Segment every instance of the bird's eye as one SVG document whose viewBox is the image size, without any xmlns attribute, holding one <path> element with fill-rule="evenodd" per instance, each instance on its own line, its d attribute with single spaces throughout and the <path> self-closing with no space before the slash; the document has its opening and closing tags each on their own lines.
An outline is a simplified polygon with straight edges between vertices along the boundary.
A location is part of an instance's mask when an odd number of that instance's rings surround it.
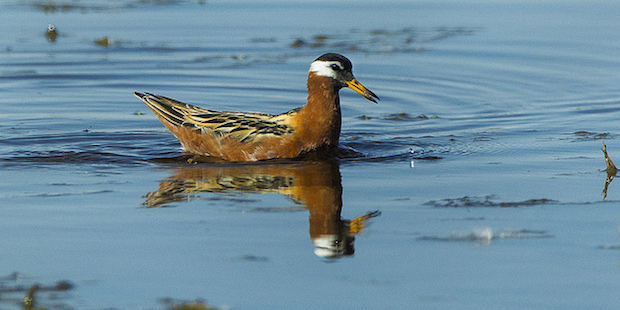
<svg viewBox="0 0 620 310">
<path fill-rule="evenodd" d="M 332 64 L 331 67 L 332 70 L 337 71 L 337 72 L 342 70 L 340 66 L 336 64 Z"/>
</svg>

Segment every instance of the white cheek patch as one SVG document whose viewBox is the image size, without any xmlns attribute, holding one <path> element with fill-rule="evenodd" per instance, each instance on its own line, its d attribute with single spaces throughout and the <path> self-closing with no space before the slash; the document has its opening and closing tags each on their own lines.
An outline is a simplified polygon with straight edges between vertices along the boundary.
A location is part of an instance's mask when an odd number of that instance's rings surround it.
<svg viewBox="0 0 620 310">
<path fill-rule="evenodd" d="M 330 77 L 336 79 L 337 75 L 335 71 L 330 67 L 333 65 L 337 65 L 341 70 L 344 69 L 340 63 L 339 62 L 327 61 L 318 60 L 311 63 L 310 69 L 309 71 L 321 76 L 323 76 Z"/>
</svg>

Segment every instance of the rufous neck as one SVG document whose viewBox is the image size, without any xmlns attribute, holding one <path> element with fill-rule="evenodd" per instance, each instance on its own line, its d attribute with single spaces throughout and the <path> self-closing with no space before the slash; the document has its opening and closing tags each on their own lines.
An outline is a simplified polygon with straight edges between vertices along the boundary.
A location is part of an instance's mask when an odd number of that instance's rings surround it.
<svg viewBox="0 0 620 310">
<path fill-rule="evenodd" d="M 332 81 L 331 78 L 317 75 L 313 72 L 310 72 L 308 78 L 308 95 L 307 106 L 317 110 L 322 110 L 325 115 L 335 113 L 340 114 L 339 89 Z"/>
<path fill-rule="evenodd" d="M 324 144 L 337 145 L 340 133 L 341 123 L 341 115 L 339 97 L 338 93 L 339 89 L 329 77 L 320 76 L 310 71 L 308 78 L 308 96 L 307 103 L 300 114 L 304 129 L 305 134 L 308 134 L 307 138 L 318 144 Z"/>
</svg>

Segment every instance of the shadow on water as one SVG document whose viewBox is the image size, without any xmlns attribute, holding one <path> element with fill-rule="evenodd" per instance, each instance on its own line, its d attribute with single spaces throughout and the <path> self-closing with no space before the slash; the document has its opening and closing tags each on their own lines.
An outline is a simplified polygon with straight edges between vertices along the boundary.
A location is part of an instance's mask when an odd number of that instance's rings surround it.
<svg viewBox="0 0 620 310">
<path fill-rule="evenodd" d="M 295 202 L 304 206 L 309 211 L 309 233 L 315 247 L 314 253 L 320 257 L 333 259 L 354 254 L 354 238 L 367 224 L 367 220 L 380 215 L 379 211 L 370 212 L 351 220 L 345 220 L 341 218 L 343 191 L 338 161 L 330 160 L 326 161 L 307 161 L 280 163 L 252 164 L 204 164 L 174 167 L 173 173 L 168 179 L 161 181 L 158 189 L 145 195 L 144 205 L 148 207 L 160 207 L 187 200 L 189 196 L 201 193 L 222 193 L 233 192 L 256 193 L 275 193 L 287 196 Z"/>
</svg>

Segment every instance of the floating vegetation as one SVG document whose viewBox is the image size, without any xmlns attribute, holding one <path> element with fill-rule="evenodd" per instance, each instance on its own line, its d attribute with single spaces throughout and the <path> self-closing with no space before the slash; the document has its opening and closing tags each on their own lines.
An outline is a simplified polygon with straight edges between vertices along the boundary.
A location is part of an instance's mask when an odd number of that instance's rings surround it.
<svg viewBox="0 0 620 310">
<path fill-rule="evenodd" d="M 159 301 L 168 309 L 171 310 L 215 310 L 220 309 L 214 306 L 209 305 L 205 300 L 199 299 L 195 301 L 184 301 L 171 298 L 163 298 Z"/>
<path fill-rule="evenodd" d="M 126 45 L 131 44 L 134 42 L 126 41 L 120 41 L 112 38 L 108 36 L 104 36 L 102 37 L 94 40 L 93 43 L 97 46 L 105 48 L 115 47 L 119 47 L 122 45 Z"/>
<path fill-rule="evenodd" d="M 111 11 L 130 8 L 147 5 L 172 5 L 184 3 L 197 3 L 201 5 L 206 4 L 206 0 L 136 0 L 114 1 L 102 1 L 96 4 L 92 1 L 68 0 L 63 1 L 45 0 L 32 0 L 30 1 L 20 1 L 13 5 L 15 5 L 31 7 L 47 14 L 76 12 L 85 13 L 92 12 Z"/>
<path fill-rule="evenodd" d="M 453 28 L 445 27 L 425 29 L 408 27 L 397 30 L 378 29 L 367 31 L 351 30 L 346 33 L 338 34 L 317 34 L 307 38 L 296 38 L 288 46 L 295 49 L 300 49 L 304 48 L 311 49 L 330 49 L 354 51 L 359 51 L 369 53 L 415 52 L 421 52 L 427 50 L 425 44 L 457 36 L 472 35 L 480 29 L 475 28 L 457 27 Z"/>
<path fill-rule="evenodd" d="M 475 197 L 465 196 L 460 198 L 444 199 L 435 201 L 435 200 L 424 203 L 434 207 L 467 208 L 484 207 L 514 208 L 517 207 L 525 207 L 557 203 L 559 203 L 555 200 L 543 198 L 539 199 L 533 199 L 517 202 L 498 202 L 494 201 L 495 196 Z"/>
<path fill-rule="evenodd" d="M 58 32 L 53 24 L 49 24 L 46 31 L 45 36 L 48 42 L 55 43 L 58 36 Z"/>
<path fill-rule="evenodd" d="M 603 191 L 603 199 L 606 199 L 607 195 L 607 191 L 609 186 L 615 177 L 617 173 L 617 169 L 615 165 L 609 156 L 607 152 L 606 146 L 603 140 L 604 139 L 601 139 L 603 147 L 602 148 L 602 152 L 603 152 L 606 164 L 606 173 L 607 175 L 606 180 Z"/>
<path fill-rule="evenodd" d="M 36 1 L 31 4 L 31 6 L 38 10 L 42 11 L 46 13 L 52 13 L 63 12 L 63 13 L 75 10 L 84 10 L 87 8 L 80 4 L 73 2 L 66 2 L 44 1 Z"/>
<path fill-rule="evenodd" d="M 474 33 L 476 29 L 456 28 L 417 29 L 407 28 L 402 30 L 394 31 L 380 30 L 364 31 L 354 30 L 340 35 L 318 34 L 305 39 L 303 38 L 294 40 L 289 46 L 297 51 L 266 53 L 222 53 L 202 55 L 182 61 L 188 63 L 211 63 L 215 66 L 222 68 L 233 68 L 250 66 L 255 64 L 278 63 L 284 63 L 293 58 L 304 57 L 310 55 L 315 56 L 316 51 L 311 50 L 320 48 L 347 51 L 351 53 L 357 53 L 417 52 L 427 49 L 421 45 L 434 41 L 458 35 L 466 35 Z M 103 36 L 92 41 L 95 45 L 103 48 L 137 46 L 142 49 L 171 52 L 176 51 L 175 47 L 163 47 L 159 44 L 152 46 L 150 42 L 120 41 L 109 36 Z M 259 37 L 247 39 L 253 44 L 270 45 L 279 49 L 282 43 L 275 37 Z M 431 116 L 420 115 L 419 119 L 436 118 L 436 116 Z M 417 116 L 412 116 L 413 120 Z"/>
<path fill-rule="evenodd" d="M 385 120 L 400 121 L 422 120 L 434 119 L 438 119 L 439 117 L 435 115 L 431 115 L 429 116 L 422 114 L 415 116 L 413 116 L 407 113 L 397 113 L 393 114 L 390 114 L 385 117 Z"/>
<path fill-rule="evenodd" d="M 66 305 L 62 305 L 59 301 L 59 293 L 72 290 L 74 286 L 71 282 L 63 280 L 51 285 L 45 285 L 36 283 L 26 284 L 21 284 L 28 281 L 22 273 L 15 272 L 8 275 L 0 277 L 0 308 L 5 308 L 4 306 L 20 304 L 21 308 L 26 310 L 43 309 L 49 309 L 46 307 L 41 307 L 41 305 L 52 304 L 57 308 L 67 309 Z"/>
<path fill-rule="evenodd" d="M 440 118 L 436 115 L 429 115 L 429 116 L 422 114 L 416 116 L 406 113 L 402 112 L 404 113 L 396 113 L 385 115 L 386 116 L 379 118 L 383 120 L 394 121 L 414 121 L 421 120 L 436 119 Z M 357 118 L 364 120 L 371 120 L 375 118 L 375 117 L 363 115 Z"/>
<path fill-rule="evenodd" d="M 95 45 L 102 47 L 107 48 L 118 43 L 113 40 L 109 37 L 107 36 L 105 36 L 103 37 L 94 41 Z"/>
<path fill-rule="evenodd" d="M 577 131 L 572 134 L 576 137 L 573 141 L 575 142 L 586 141 L 597 140 L 611 137 L 611 134 L 606 132 L 602 133 L 585 131 Z"/>
<path fill-rule="evenodd" d="M 611 159 L 608 155 L 607 151 L 606 146 L 603 140 L 602 141 L 602 146 L 603 144 L 602 152 L 603 152 L 606 163 L 606 170 L 608 174 L 611 174 L 615 175 L 617 173 L 617 169 L 615 165 Z"/>
<path fill-rule="evenodd" d="M 29 279 L 21 273 L 15 272 L 8 275 L 0 276 L 0 309 L 13 309 L 36 310 L 59 309 L 77 309 L 70 303 L 71 294 L 67 292 L 74 290 L 75 286 L 72 282 L 64 280 L 58 281 L 53 284 L 47 285 L 36 283 L 23 284 L 29 282 Z M 169 298 L 162 298 L 160 301 L 165 309 L 176 310 L 216 310 L 220 308 L 208 304 L 205 300 L 199 299 L 192 301 L 186 301 Z"/>
</svg>

